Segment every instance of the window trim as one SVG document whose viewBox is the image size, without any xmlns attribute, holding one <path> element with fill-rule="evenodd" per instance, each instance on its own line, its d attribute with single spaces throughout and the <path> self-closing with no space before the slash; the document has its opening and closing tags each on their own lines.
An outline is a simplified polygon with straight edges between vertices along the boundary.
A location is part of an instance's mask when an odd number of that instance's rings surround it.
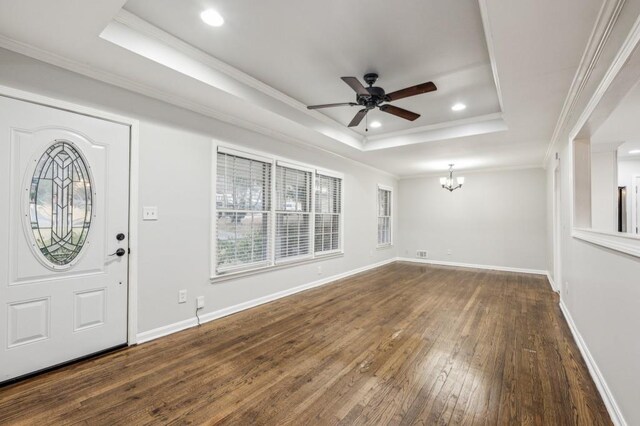
<svg viewBox="0 0 640 426">
<path fill-rule="evenodd" d="M 384 249 L 393 247 L 393 240 L 394 236 L 393 229 L 393 221 L 394 213 L 393 202 L 394 198 L 393 193 L 393 187 L 386 185 L 378 184 L 376 190 L 376 209 L 377 219 L 385 216 L 379 216 L 379 200 L 378 196 L 379 194 L 379 190 L 389 191 L 389 202 L 390 206 L 389 225 L 389 235 L 390 233 L 389 243 L 380 244 L 378 240 L 377 231 L 378 220 L 376 220 L 376 249 Z"/>
<path fill-rule="evenodd" d="M 212 146 L 211 196 L 210 209 L 210 282 L 214 283 L 284 268 L 331 259 L 344 256 L 344 215 L 345 183 L 344 174 L 336 171 L 326 169 L 265 152 L 228 143 L 214 139 Z M 235 268 L 231 268 L 219 273 L 216 266 L 217 256 L 217 227 L 216 220 L 218 211 L 216 204 L 217 182 L 217 156 L 219 152 L 225 153 L 264 162 L 271 164 L 271 181 L 272 201 L 270 206 L 271 220 L 271 231 L 269 236 L 272 249 L 267 264 L 239 266 Z M 311 255 L 307 256 L 280 260 L 275 260 L 275 228 L 276 212 L 274 199 L 276 195 L 276 165 L 312 172 L 311 212 L 310 217 L 311 226 L 310 239 Z M 323 175 L 340 179 L 341 190 L 340 199 L 341 210 L 339 235 L 340 241 L 339 249 L 320 253 L 315 253 L 315 184 L 317 174 Z"/>
</svg>

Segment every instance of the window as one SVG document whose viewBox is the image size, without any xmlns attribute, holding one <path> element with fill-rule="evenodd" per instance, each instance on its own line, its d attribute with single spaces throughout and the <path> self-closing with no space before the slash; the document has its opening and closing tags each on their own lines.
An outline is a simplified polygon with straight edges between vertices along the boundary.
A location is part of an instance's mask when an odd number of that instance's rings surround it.
<svg viewBox="0 0 640 426">
<path fill-rule="evenodd" d="M 55 141 L 47 149 L 40 158 L 36 166 L 31 182 L 29 194 L 30 227 L 37 247 L 49 266 L 53 268 L 71 267 L 74 260 L 80 253 L 87 239 L 92 217 L 92 184 L 88 167 L 79 151 L 68 141 Z"/>
<path fill-rule="evenodd" d="M 217 272 L 233 269 L 262 266 L 266 265 L 270 260 L 270 249 L 271 189 L 271 163 L 251 158 L 246 158 L 219 151 L 217 158 L 216 207 L 216 226 Z"/>
<path fill-rule="evenodd" d="M 279 261 L 304 258 L 311 256 L 311 206 L 312 172 L 282 165 L 279 163 L 276 169 L 276 219 L 275 242 L 275 260 Z"/>
<path fill-rule="evenodd" d="M 380 185 L 378 187 L 378 247 L 392 246 L 391 230 L 392 224 L 391 216 L 392 210 L 392 188 L 384 187 Z"/>
<path fill-rule="evenodd" d="M 341 184 L 342 180 L 338 178 L 317 173 L 316 175 L 315 202 L 315 253 L 326 253 L 339 250 L 341 246 L 340 241 L 341 215 Z"/>
<path fill-rule="evenodd" d="M 286 161 L 261 154 L 240 151 L 220 145 L 216 154 L 216 180 L 214 218 L 213 264 L 214 278 L 230 273 L 261 269 L 299 261 L 306 261 L 329 254 L 342 253 L 342 178 L 333 172 L 321 171 L 309 166 Z"/>
</svg>

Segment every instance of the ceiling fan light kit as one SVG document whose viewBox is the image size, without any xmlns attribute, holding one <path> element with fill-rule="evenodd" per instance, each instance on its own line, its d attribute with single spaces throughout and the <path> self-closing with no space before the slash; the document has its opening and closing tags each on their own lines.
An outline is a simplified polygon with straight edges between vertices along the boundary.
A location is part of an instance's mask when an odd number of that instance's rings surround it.
<svg viewBox="0 0 640 426">
<path fill-rule="evenodd" d="M 365 117 L 368 112 L 376 108 L 383 112 L 397 116 L 410 121 L 414 121 L 421 115 L 395 106 L 389 103 L 397 100 L 437 90 L 437 88 L 433 82 L 428 82 L 406 88 L 387 94 L 382 87 L 373 86 L 378 79 L 378 75 L 374 73 L 366 73 L 363 78 L 369 87 L 365 87 L 356 77 L 342 77 L 340 78 L 356 92 L 356 102 L 351 102 L 327 104 L 308 106 L 309 110 L 342 106 L 359 106 L 363 107 L 356 114 L 347 127 L 357 127 Z"/>
<path fill-rule="evenodd" d="M 440 183 L 443 189 L 448 190 L 450 193 L 459 188 L 461 188 L 464 183 L 465 179 L 464 177 L 457 177 L 454 181 L 453 174 L 453 168 L 454 164 L 449 164 L 449 177 L 440 177 Z"/>
</svg>

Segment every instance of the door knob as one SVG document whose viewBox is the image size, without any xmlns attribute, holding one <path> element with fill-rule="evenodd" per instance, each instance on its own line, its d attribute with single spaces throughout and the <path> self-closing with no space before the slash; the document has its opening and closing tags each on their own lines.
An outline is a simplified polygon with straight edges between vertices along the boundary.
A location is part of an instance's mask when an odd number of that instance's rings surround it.
<svg viewBox="0 0 640 426">
<path fill-rule="evenodd" d="M 124 256 L 126 254 L 126 250 L 124 248 L 120 248 L 116 250 L 117 251 L 113 253 L 108 256 L 115 256 L 113 255 L 120 257 Z"/>
</svg>

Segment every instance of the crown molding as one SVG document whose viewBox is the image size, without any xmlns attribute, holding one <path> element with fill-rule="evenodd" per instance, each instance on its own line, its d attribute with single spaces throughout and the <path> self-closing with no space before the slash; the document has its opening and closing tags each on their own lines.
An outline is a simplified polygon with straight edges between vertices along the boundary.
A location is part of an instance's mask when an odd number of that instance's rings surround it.
<svg viewBox="0 0 640 426">
<path fill-rule="evenodd" d="M 553 148 L 559 140 L 561 133 L 566 127 L 575 110 L 578 101 L 591 77 L 593 71 L 599 61 L 601 54 L 618 19 L 626 0 L 605 0 L 599 13 L 583 54 L 577 71 L 574 77 L 546 151 L 543 164 L 547 163 L 550 157 Z"/>
<path fill-rule="evenodd" d="M 501 112 L 435 124 L 405 131 L 389 133 L 373 137 L 367 147 L 363 145 L 364 136 L 352 131 L 321 113 L 307 110 L 305 105 L 281 92 L 165 32 L 125 10 L 121 10 L 100 35 L 102 40 L 109 41 L 104 35 L 110 25 L 136 33 L 148 40 L 156 40 L 158 46 L 177 57 L 191 58 L 190 64 L 198 67 L 197 72 L 212 71 L 213 81 L 217 77 L 230 92 L 213 84 L 213 89 L 225 91 L 246 101 L 252 101 L 243 96 L 243 87 L 263 103 L 264 110 L 278 115 L 295 123 L 298 116 L 303 120 L 296 124 L 305 127 L 311 138 L 304 140 L 300 133 L 288 132 L 284 122 L 272 127 L 265 122 L 261 124 L 225 109 L 221 106 L 191 99 L 179 93 L 170 85 L 161 87 L 105 70 L 76 59 L 72 59 L 8 37 L 0 35 L 0 46 L 7 49 L 24 55 L 121 88 L 260 134 L 293 144 L 307 146 L 362 164 L 393 177 L 398 176 L 336 152 L 330 147 L 319 147 L 317 142 L 322 138 L 342 143 L 360 152 L 412 144 L 470 136 L 506 130 L 506 125 Z M 484 14 L 483 25 L 500 105 L 502 101 L 496 69 L 492 37 L 486 12 L 486 0 L 479 0 Z M 289 118 L 277 111 L 289 111 Z M 173 67 L 168 67 L 177 73 L 181 71 Z M 203 85 L 206 81 L 198 80 Z M 400 140 L 400 145 L 394 145 Z M 235 94 L 232 89 L 237 89 Z"/>
<path fill-rule="evenodd" d="M 293 98 L 232 66 L 187 43 L 159 28 L 142 19 L 136 15 L 122 8 L 112 20 L 168 46 L 188 56 L 214 70 L 222 73 L 241 83 L 254 89 L 293 108 L 302 113 L 331 126 L 338 126 L 339 130 L 361 141 L 363 137 L 356 132 L 344 127 L 342 124 L 315 110 L 308 110 L 304 104 Z M 108 41 L 112 41 L 101 33 L 100 37 Z"/>
<path fill-rule="evenodd" d="M 475 136 L 484 134 L 504 131 L 508 130 L 506 123 L 502 117 L 502 113 L 495 113 L 486 115 L 436 124 L 394 133 L 389 135 L 383 135 L 367 141 L 364 146 L 363 151 L 371 151 L 394 148 L 404 146 L 471 136 Z"/>
<path fill-rule="evenodd" d="M 462 169 L 454 170 L 454 172 L 459 174 L 464 173 L 464 175 L 471 174 L 489 173 L 535 169 L 545 169 L 539 164 L 528 164 L 530 165 L 506 166 L 502 167 L 484 168 Z M 448 170 L 444 170 L 440 171 L 437 171 L 419 174 L 400 176 L 398 180 L 403 180 L 427 178 L 440 177 L 444 175 L 442 174 L 448 173 Z"/>
<path fill-rule="evenodd" d="M 606 72 L 584 109 L 581 113 L 575 124 L 569 133 L 569 140 L 574 139 L 597 107 L 601 100 L 605 95 L 609 87 L 610 87 L 633 53 L 640 40 L 640 17 L 638 17 L 635 22 L 629 33 Z"/>
<path fill-rule="evenodd" d="M 488 13 L 488 7 L 487 0 L 479 0 L 480 11 L 485 35 L 485 39 L 490 60 L 491 67 L 500 108 L 500 111 L 504 112 L 502 93 L 497 68 L 492 30 Z"/>
<path fill-rule="evenodd" d="M 126 90 L 144 95 L 154 99 L 186 109 L 223 122 L 271 137 L 293 142 L 301 143 L 302 141 L 275 130 L 258 125 L 250 121 L 242 119 L 236 116 L 224 113 L 214 108 L 190 101 L 181 97 L 177 97 L 170 93 L 116 74 L 93 67 L 82 62 L 73 60 L 39 48 L 10 38 L 0 34 L 0 47 L 29 57 L 88 77 Z"/>
<path fill-rule="evenodd" d="M 178 97 L 172 94 L 109 72 L 98 69 L 81 62 L 70 59 L 22 42 L 17 41 L 0 34 L 0 47 L 34 59 L 90 78 L 114 86 L 158 100 L 162 102 L 182 108 L 222 122 L 297 146 L 302 146 L 309 149 L 323 152 L 399 180 L 399 175 L 375 167 L 371 165 L 340 154 L 277 131 L 231 115 L 223 113 L 216 109 Z"/>
<path fill-rule="evenodd" d="M 388 139 L 404 136 L 427 133 L 432 131 L 450 128 L 487 121 L 502 119 L 503 117 L 502 113 L 494 113 L 471 117 L 426 125 L 421 127 L 413 128 L 366 137 L 365 151 L 367 144 L 371 144 L 377 142 L 384 141 Z"/>
<path fill-rule="evenodd" d="M 279 110 L 278 114 L 302 125 L 306 126 L 323 135 L 361 151 L 390 148 L 397 146 L 463 137 L 507 130 L 501 112 L 420 127 L 398 132 L 386 133 L 371 137 L 363 136 L 315 110 L 308 110 L 304 104 L 289 96 L 185 42 L 131 13 L 122 9 L 102 32 L 100 37 L 125 49 L 218 89 L 267 109 Z M 491 67 L 495 83 L 499 86 L 496 70 L 495 60 L 491 58 Z M 245 89 L 252 89 L 266 96 L 256 96 Z M 297 113 L 281 109 L 282 103 L 291 108 Z M 491 43 L 493 39 L 488 34 L 486 42 Z M 299 121 L 302 113 L 308 119 Z M 499 103 L 503 103 L 498 93 Z M 483 123 L 476 125 L 468 125 L 471 123 Z M 409 139 L 403 136 L 412 135 Z M 485 36 L 489 30 L 485 28 Z"/>
</svg>

